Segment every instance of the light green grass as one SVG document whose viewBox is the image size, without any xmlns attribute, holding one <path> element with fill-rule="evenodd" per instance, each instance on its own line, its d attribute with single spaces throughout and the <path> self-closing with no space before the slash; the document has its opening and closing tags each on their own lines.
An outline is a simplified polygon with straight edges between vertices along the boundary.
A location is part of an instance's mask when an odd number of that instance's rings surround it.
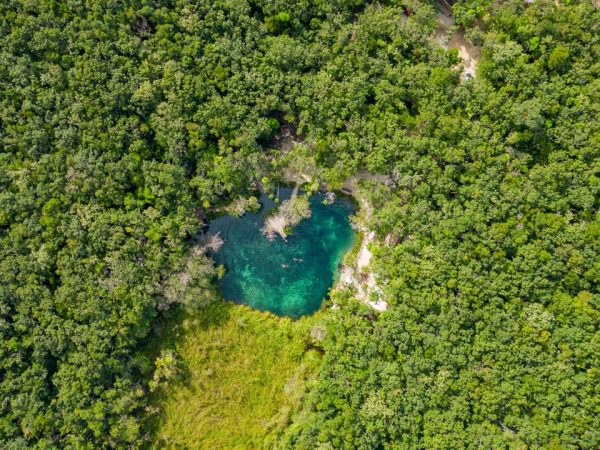
<svg viewBox="0 0 600 450">
<path fill-rule="evenodd" d="M 315 350 L 305 351 L 311 324 L 319 318 L 311 317 L 295 321 L 252 310 L 244 306 L 217 302 L 201 311 L 172 319 L 161 326 L 164 330 L 162 337 L 153 344 L 153 351 L 168 349 L 175 350 L 179 363 L 179 372 L 175 380 L 159 389 L 153 396 L 148 427 L 154 441 L 153 448 L 228 449 L 269 448 L 299 405 L 305 381 L 314 372 L 321 358 Z"/>
</svg>

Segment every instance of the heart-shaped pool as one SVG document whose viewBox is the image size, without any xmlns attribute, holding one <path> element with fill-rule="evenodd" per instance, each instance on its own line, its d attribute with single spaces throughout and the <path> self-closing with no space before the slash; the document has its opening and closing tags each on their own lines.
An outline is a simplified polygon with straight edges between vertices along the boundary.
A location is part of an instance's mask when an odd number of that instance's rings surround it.
<svg viewBox="0 0 600 450">
<path fill-rule="evenodd" d="M 212 256 L 218 264 L 222 264 L 228 269 L 220 281 L 220 290 L 224 299 L 245 304 L 260 310 L 267 310 L 279 315 L 297 317 L 317 311 L 338 276 L 338 267 L 343 257 L 353 246 L 355 234 L 350 225 L 349 216 L 354 213 L 354 205 L 350 200 L 339 196 L 332 205 L 324 204 L 325 196 L 321 194 L 314 194 L 310 197 L 311 217 L 299 223 L 285 242 L 281 237 L 269 241 L 261 232 L 265 215 L 277 205 L 264 194 L 261 198 L 262 209 L 256 214 L 248 213 L 242 217 L 222 216 L 211 221 L 208 233 L 213 234 L 220 233 L 225 242 L 219 251 Z M 282 189 L 280 193 L 280 200 L 286 200 L 291 194 L 291 189 Z"/>
</svg>

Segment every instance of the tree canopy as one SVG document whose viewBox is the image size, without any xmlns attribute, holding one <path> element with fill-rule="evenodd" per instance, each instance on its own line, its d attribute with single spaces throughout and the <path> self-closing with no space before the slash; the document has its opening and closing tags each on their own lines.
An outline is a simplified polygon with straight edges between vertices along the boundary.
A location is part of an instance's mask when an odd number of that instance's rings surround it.
<svg viewBox="0 0 600 450">
<path fill-rule="evenodd" d="M 600 292 L 600 158 L 600 13 L 591 1 L 463 0 L 454 5 L 455 26 L 483 51 L 474 79 L 463 80 L 457 51 L 443 49 L 435 40 L 437 1 L 303 0 L 291 3 L 278 0 L 59 0 L 45 1 L 11 0 L 0 3 L 0 412 L 0 440 L 9 448 L 117 448 L 147 445 L 141 423 L 154 374 L 154 362 L 141 350 L 159 313 L 175 304 L 194 309 L 214 300 L 216 270 L 207 255 L 191 251 L 206 214 L 219 204 L 246 194 L 252 182 L 279 180 L 286 153 L 279 144 L 284 131 L 304 145 L 298 152 L 315 167 L 316 181 L 337 185 L 360 169 L 391 176 L 389 185 L 373 183 L 365 190 L 373 212 L 365 224 L 379 236 L 372 263 L 390 309 L 378 315 L 346 291 L 334 293 L 341 308 L 328 315 L 323 364 L 281 445 L 291 448 L 598 448 L 600 444 Z"/>
</svg>

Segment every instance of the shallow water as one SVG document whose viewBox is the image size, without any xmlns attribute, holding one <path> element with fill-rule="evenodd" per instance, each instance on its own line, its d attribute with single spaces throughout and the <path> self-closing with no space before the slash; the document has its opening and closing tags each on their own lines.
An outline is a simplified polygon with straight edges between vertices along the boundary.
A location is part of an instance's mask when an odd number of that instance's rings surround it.
<svg viewBox="0 0 600 450">
<path fill-rule="evenodd" d="M 355 235 L 350 225 L 349 216 L 354 213 L 354 205 L 347 199 L 338 197 L 333 205 L 323 205 L 323 194 L 313 194 L 310 198 L 312 216 L 295 227 L 285 243 L 279 236 L 275 241 L 269 241 L 261 232 L 265 214 L 277 205 L 265 195 L 261 197 L 262 209 L 256 214 L 246 214 L 241 218 L 222 216 L 210 222 L 209 234 L 220 232 L 226 243 L 213 257 L 217 263 L 225 265 L 227 272 L 220 281 L 220 288 L 223 298 L 248 305 L 259 310 L 267 310 L 279 315 L 295 317 L 315 312 L 319 309 L 331 286 L 338 276 L 338 266 L 346 252 L 350 250 L 354 242 Z M 283 189 L 280 193 L 280 201 L 289 198 L 292 189 Z"/>
</svg>

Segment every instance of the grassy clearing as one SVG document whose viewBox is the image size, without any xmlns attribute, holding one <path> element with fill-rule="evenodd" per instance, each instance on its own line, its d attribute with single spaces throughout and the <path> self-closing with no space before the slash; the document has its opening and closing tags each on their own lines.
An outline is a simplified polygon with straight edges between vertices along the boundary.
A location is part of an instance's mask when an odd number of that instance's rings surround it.
<svg viewBox="0 0 600 450">
<path fill-rule="evenodd" d="M 154 394 L 149 412 L 148 427 L 153 438 L 155 448 L 175 448 L 246 449 L 270 447 L 299 405 L 305 382 L 315 370 L 321 359 L 315 350 L 307 351 L 306 346 L 312 324 L 319 320 L 316 316 L 294 321 L 255 311 L 243 306 L 217 302 L 202 310 L 173 318 L 160 326 L 163 332 L 151 346 L 154 353 L 167 349 L 175 351 L 178 359 L 178 375 Z"/>
</svg>

